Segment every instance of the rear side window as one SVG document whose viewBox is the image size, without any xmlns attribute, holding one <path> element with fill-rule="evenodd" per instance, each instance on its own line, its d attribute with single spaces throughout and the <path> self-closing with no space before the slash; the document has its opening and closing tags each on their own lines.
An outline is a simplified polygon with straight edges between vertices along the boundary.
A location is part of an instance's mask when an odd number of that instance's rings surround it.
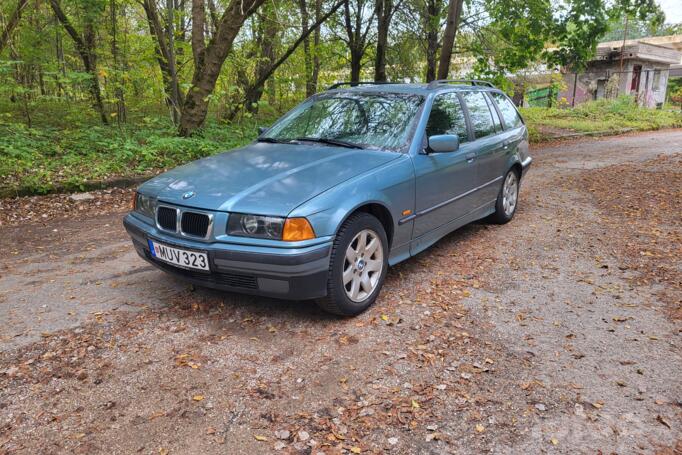
<svg viewBox="0 0 682 455">
<path fill-rule="evenodd" d="M 516 109 L 511 101 L 504 95 L 500 93 L 492 92 L 491 94 L 493 98 L 496 102 L 499 108 L 505 123 L 506 127 L 509 129 L 515 128 L 521 126 L 523 123 Z"/>
<path fill-rule="evenodd" d="M 486 101 L 488 102 L 488 106 L 491 112 L 496 132 L 500 132 L 504 129 L 501 122 L 499 115 L 492 101 L 489 97 L 486 97 Z"/>
<path fill-rule="evenodd" d="M 467 106 L 472 127 L 476 138 L 481 138 L 495 133 L 495 127 L 492 119 L 491 112 L 488 106 L 485 96 L 483 92 L 465 92 L 462 94 Z"/>
<path fill-rule="evenodd" d="M 447 134 L 458 135 L 460 143 L 468 141 L 468 135 L 465 117 L 458 97 L 456 93 L 445 93 L 437 96 L 433 103 L 426 129 L 427 136 Z"/>
</svg>

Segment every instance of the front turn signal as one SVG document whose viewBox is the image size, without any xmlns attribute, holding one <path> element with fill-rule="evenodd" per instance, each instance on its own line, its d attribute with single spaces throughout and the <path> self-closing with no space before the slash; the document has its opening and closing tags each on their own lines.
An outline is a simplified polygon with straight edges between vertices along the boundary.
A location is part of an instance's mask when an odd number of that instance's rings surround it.
<svg viewBox="0 0 682 455">
<path fill-rule="evenodd" d="M 315 238 L 315 235 L 312 227 L 306 218 L 287 218 L 284 225 L 282 237 L 282 240 L 287 241 L 298 241 L 307 240 Z"/>
</svg>

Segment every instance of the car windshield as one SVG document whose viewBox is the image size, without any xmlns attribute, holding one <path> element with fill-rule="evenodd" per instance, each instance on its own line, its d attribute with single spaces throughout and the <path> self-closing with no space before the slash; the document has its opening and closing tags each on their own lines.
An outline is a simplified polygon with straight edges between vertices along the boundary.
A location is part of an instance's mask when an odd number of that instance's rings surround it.
<svg viewBox="0 0 682 455">
<path fill-rule="evenodd" d="M 407 145 L 412 123 L 424 98 L 418 95 L 391 93 L 364 93 L 342 92 L 343 93 L 326 94 L 310 99 L 293 110 L 261 136 L 260 140 L 281 141 L 309 141 L 341 146 L 399 150 Z"/>
</svg>

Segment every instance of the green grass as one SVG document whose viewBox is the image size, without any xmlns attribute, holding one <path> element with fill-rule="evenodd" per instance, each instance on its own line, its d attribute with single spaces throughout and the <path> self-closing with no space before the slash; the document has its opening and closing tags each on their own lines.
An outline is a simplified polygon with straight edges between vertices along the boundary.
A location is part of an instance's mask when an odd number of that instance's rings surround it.
<svg viewBox="0 0 682 455">
<path fill-rule="evenodd" d="M 654 130 L 663 128 L 682 127 L 682 115 L 678 109 L 650 109 L 638 107 L 632 97 L 622 97 L 610 100 L 604 99 L 579 105 L 574 108 L 548 108 L 534 107 L 520 109 L 528 126 L 531 142 L 539 142 L 552 139 L 554 135 L 547 134 L 547 130 L 564 130 L 568 133 L 618 132 L 627 129 L 638 131 Z"/>
<path fill-rule="evenodd" d="M 68 111 L 48 124 L 46 119 L 38 119 L 31 128 L 16 120 L 17 115 L 0 115 L 0 193 L 9 194 L 16 191 L 22 194 L 35 193 L 46 193 L 56 189 L 68 191 L 83 190 L 89 183 L 117 178 L 128 178 L 152 173 L 245 144 L 257 137 L 257 125 L 264 124 L 252 119 L 245 119 L 237 123 L 228 124 L 209 121 L 200 133 L 191 138 L 180 138 L 169 120 L 160 115 L 138 116 L 123 126 L 103 126 L 79 119 L 63 120 L 75 113 Z"/>
<path fill-rule="evenodd" d="M 96 182 L 119 178 L 132 178 L 146 175 L 245 144 L 256 138 L 257 126 L 270 124 L 277 115 L 270 111 L 260 119 L 246 118 L 231 124 L 210 121 L 195 138 L 177 138 L 176 131 L 165 114 L 140 107 L 130 112 L 129 121 L 123 126 L 102 126 L 98 124 L 87 104 L 44 103 L 34 107 L 31 129 L 27 127 L 25 118 L 17 106 L 0 105 L 0 195 L 20 194 L 40 194 L 56 190 L 69 191 L 81 190 Z M 654 110 L 638 108 L 628 97 L 615 100 L 602 100 L 581 105 L 575 108 L 528 108 L 522 110 L 533 143 L 551 139 L 547 128 L 569 132 L 617 131 L 627 128 L 646 130 L 682 126 L 682 114 L 677 110 Z"/>
</svg>

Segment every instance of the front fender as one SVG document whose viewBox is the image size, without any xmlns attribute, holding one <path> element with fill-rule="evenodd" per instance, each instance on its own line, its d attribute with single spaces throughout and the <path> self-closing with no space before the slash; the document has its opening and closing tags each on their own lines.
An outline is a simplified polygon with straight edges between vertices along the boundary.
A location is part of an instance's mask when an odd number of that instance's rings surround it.
<svg viewBox="0 0 682 455">
<path fill-rule="evenodd" d="M 354 211 L 367 204 L 379 204 L 386 208 L 390 214 L 393 233 L 392 250 L 408 244 L 413 230 L 411 221 L 398 226 L 398 220 L 404 217 L 403 211 L 415 209 L 415 192 L 414 171 L 411 160 L 408 155 L 402 155 L 399 159 L 393 160 L 385 165 L 350 179 L 320 194 L 296 208 L 288 215 L 292 217 L 305 217 L 310 221 L 317 237 L 335 235 L 343 223 Z"/>
</svg>

